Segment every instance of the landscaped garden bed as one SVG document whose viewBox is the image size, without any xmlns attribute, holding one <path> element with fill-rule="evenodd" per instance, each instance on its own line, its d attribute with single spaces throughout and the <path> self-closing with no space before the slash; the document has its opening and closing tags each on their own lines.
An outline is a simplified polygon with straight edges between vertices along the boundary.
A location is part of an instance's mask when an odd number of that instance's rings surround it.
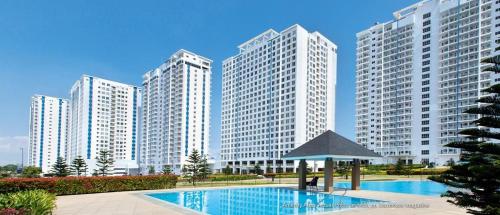
<svg viewBox="0 0 500 215">
<path fill-rule="evenodd" d="M 177 176 L 173 175 L 153 175 L 151 176 L 122 176 L 100 177 L 65 177 L 43 178 L 12 178 L 0 180 L 0 193 L 9 193 L 30 190 L 44 190 L 57 195 L 65 195 L 82 194 L 125 191 L 161 189 L 175 188 L 177 181 Z"/>
</svg>

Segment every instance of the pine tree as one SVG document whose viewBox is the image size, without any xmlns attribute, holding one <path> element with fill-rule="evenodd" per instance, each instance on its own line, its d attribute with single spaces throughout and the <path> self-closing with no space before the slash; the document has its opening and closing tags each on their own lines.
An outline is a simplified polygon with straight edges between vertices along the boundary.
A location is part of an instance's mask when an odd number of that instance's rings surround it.
<svg viewBox="0 0 500 215">
<path fill-rule="evenodd" d="M 162 174 L 171 174 L 172 173 L 172 169 L 171 169 L 170 165 L 164 165 L 162 170 Z"/>
<path fill-rule="evenodd" d="M 202 168 L 201 164 L 202 160 L 202 157 L 195 148 L 192 152 L 186 161 L 185 170 L 185 176 L 191 181 L 194 186 L 196 181 L 200 176 L 200 172 Z"/>
<path fill-rule="evenodd" d="M 448 191 L 442 195 L 453 198 L 449 202 L 462 207 L 466 207 L 469 213 L 479 215 L 500 214 L 500 144 L 491 142 L 491 140 L 500 140 L 500 133 L 491 129 L 500 129 L 500 84 L 496 84 L 484 90 L 488 95 L 477 100 L 478 106 L 465 111 L 466 114 L 471 114 L 480 115 L 480 118 L 474 122 L 478 127 L 463 130 L 458 133 L 466 137 L 461 140 L 449 143 L 446 146 L 462 150 L 460 161 L 454 165 L 442 175 L 431 179 L 459 189 Z M 481 61 L 484 63 L 494 64 L 484 70 L 497 73 L 500 73 L 500 56 L 495 56 Z"/>
<path fill-rule="evenodd" d="M 222 169 L 222 173 L 226 175 L 231 175 L 232 174 L 232 170 L 230 166 L 228 165 L 226 165 L 226 167 Z"/>
<path fill-rule="evenodd" d="M 155 167 L 151 165 L 149 166 L 148 167 L 148 175 L 154 175 L 155 173 Z"/>
<path fill-rule="evenodd" d="M 398 159 L 398 160 L 395 166 L 394 170 L 396 174 L 403 174 L 405 167 L 405 161 L 401 159 Z"/>
<path fill-rule="evenodd" d="M 68 165 L 66 163 L 63 157 L 58 157 L 55 163 L 53 164 L 52 169 L 52 173 L 57 177 L 65 177 L 69 175 Z"/>
<path fill-rule="evenodd" d="M 111 158 L 110 157 L 110 152 L 106 150 L 102 150 L 99 152 L 99 156 L 95 159 L 97 160 L 96 166 L 97 164 L 98 169 L 96 170 L 99 175 L 104 176 L 110 175 L 113 169 L 114 160 Z"/>
<path fill-rule="evenodd" d="M 87 169 L 87 165 L 84 159 L 80 156 L 79 156 L 73 160 L 70 167 L 70 172 L 71 170 L 72 174 L 79 176 L 84 175 L 86 175 Z"/>
<path fill-rule="evenodd" d="M 268 163 L 266 167 L 266 172 L 267 174 L 272 173 L 272 168 Z"/>
<path fill-rule="evenodd" d="M 262 171 L 259 164 L 257 164 L 259 163 L 255 164 L 254 169 L 255 174 L 260 175 L 262 174 Z"/>
<path fill-rule="evenodd" d="M 203 156 L 199 163 L 200 169 L 199 179 L 207 179 L 209 174 L 210 174 L 210 168 L 206 156 Z"/>
</svg>

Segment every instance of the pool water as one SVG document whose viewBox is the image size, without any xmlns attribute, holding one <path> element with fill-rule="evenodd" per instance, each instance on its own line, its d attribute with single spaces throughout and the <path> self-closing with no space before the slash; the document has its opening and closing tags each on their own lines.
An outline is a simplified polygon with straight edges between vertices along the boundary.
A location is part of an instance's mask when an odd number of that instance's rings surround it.
<svg viewBox="0 0 500 215">
<path fill-rule="evenodd" d="M 381 201 L 336 195 L 324 194 L 315 192 L 299 191 L 294 189 L 277 187 L 253 187 L 255 188 L 214 189 L 210 190 L 190 191 L 160 193 L 146 194 L 151 197 L 161 200 L 186 208 L 207 214 L 249 215 L 254 214 L 258 215 L 285 214 L 310 214 L 343 210 L 348 207 L 365 206 L 372 204 L 380 203 Z"/>
<path fill-rule="evenodd" d="M 368 190 L 388 192 L 411 194 L 430 196 L 439 196 L 443 193 L 447 191 L 447 186 L 437 182 L 426 180 L 421 181 L 362 181 L 360 185 L 361 190 Z M 351 188 L 351 183 L 347 182 L 339 182 L 334 184 L 334 187 L 339 188 Z"/>
</svg>

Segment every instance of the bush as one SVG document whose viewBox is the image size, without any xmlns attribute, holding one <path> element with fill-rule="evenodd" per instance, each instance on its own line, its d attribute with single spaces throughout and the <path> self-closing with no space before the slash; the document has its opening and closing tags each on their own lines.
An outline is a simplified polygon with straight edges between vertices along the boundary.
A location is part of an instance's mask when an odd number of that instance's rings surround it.
<svg viewBox="0 0 500 215">
<path fill-rule="evenodd" d="M 438 169 L 415 169 L 411 170 L 410 175 L 438 175 L 443 173 L 447 170 L 445 168 L 442 168 Z M 408 175 L 405 173 L 398 172 L 395 170 L 387 170 L 387 175 Z"/>
<path fill-rule="evenodd" d="M 264 173 L 264 177 L 268 178 L 272 178 L 276 177 L 276 173 Z"/>
<path fill-rule="evenodd" d="M 22 171 L 21 176 L 27 178 L 36 178 L 40 177 L 41 172 L 42 174 L 41 168 L 33 166 L 26 166 L 28 167 L 24 167 Z"/>
<path fill-rule="evenodd" d="M 27 211 L 23 209 L 18 209 L 20 210 L 13 208 L 6 208 L 4 209 L 0 209 L 0 215 L 25 215 L 29 213 Z"/>
<path fill-rule="evenodd" d="M 76 177 L 54 178 L 13 178 L 0 180 L 0 193 L 8 193 L 20 191 L 41 189 L 59 195 L 67 195 L 80 194 L 97 193 L 123 191 L 158 189 L 167 189 L 175 187 L 177 182 L 177 176 L 173 175 L 157 175 L 153 176 L 133 176 L 99 177 Z"/>
<path fill-rule="evenodd" d="M 246 175 L 212 175 L 208 176 L 208 179 L 211 181 L 224 181 L 228 180 L 230 181 L 245 180 L 258 179 L 259 177 L 258 175 L 252 174 L 248 174 Z"/>
<path fill-rule="evenodd" d="M 44 190 L 30 190 L 28 191 L 23 191 L 15 193 L 5 194 L 0 195 L 0 214 L 21 214 L 40 215 L 44 215 L 51 214 L 53 209 L 55 208 L 55 202 L 56 198 L 55 195 L 48 192 Z"/>
</svg>

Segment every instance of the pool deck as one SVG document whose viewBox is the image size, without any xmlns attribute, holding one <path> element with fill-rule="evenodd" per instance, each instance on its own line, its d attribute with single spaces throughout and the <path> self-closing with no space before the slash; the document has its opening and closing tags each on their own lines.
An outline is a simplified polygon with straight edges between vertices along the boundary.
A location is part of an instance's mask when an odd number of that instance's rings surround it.
<svg viewBox="0 0 500 215">
<path fill-rule="evenodd" d="M 136 191 L 93 194 L 62 196 L 57 196 L 57 207 L 54 214 L 67 215 L 81 215 L 102 214 L 125 215 L 153 215 L 160 214 L 170 215 L 185 214 L 200 214 L 196 212 L 178 207 L 168 203 L 145 196 L 144 193 L 151 193 L 194 190 L 221 189 L 223 187 L 216 187 L 210 188 L 204 187 L 202 188 L 179 188 L 167 190 Z M 351 209 L 343 211 L 326 213 L 327 214 L 371 214 L 390 215 L 403 214 L 407 215 L 414 214 L 436 215 L 441 214 L 466 214 L 465 209 L 459 208 L 447 202 L 445 198 L 404 194 L 364 190 L 356 191 L 349 190 L 344 194 L 348 196 L 380 200 L 391 202 L 391 207 L 385 208 L 380 207 L 374 208 L 363 208 Z M 262 186 L 265 187 L 295 187 L 288 184 L 282 185 L 258 185 L 250 187 Z M 408 207 L 409 204 L 422 206 L 424 207 L 414 208 Z M 344 191 L 334 191 L 334 194 L 343 195 Z M 240 187 L 248 187 L 250 186 L 230 186 L 235 188 Z"/>
</svg>

